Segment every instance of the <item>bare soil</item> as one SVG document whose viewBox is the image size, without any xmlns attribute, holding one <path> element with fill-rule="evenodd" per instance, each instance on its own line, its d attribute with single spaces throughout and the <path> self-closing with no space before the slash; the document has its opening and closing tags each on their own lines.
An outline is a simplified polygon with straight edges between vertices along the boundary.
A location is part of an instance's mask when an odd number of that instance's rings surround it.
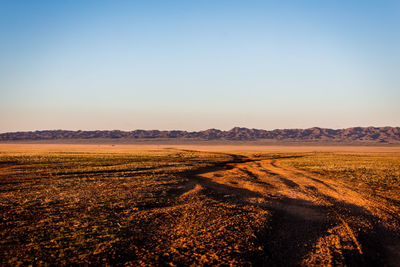
<svg viewBox="0 0 400 267">
<path fill-rule="evenodd" d="M 285 266 L 300 265 L 319 265 L 380 266 L 384 265 L 397 266 L 400 261 L 399 209 L 398 205 L 374 196 L 372 191 L 367 188 L 354 187 L 349 184 L 327 178 L 322 179 L 312 174 L 282 166 L 279 160 L 257 160 L 246 158 L 240 158 L 238 163 L 231 163 L 216 170 L 210 170 L 191 176 L 190 180 L 182 197 L 204 194 L 229 202 L 236 203 L 240 202 L 262 208 L 271 213 L 268 229 L 259 240 L 263 240 L 264 258 L 259 261 L 264 265 L 281 265 Z"/>
<path fill-rule="evenodd" d="M 363 183 L 354 183 L 294 168 L 284 162 L 291 158 L 302 157 L 302 153 L 285 153 L 291 151 L 334 151 L 338 153 L 399 153 L 400 147 L 299 147 L 177 146 L 173 147 L 165 146 L 59 145 L 0 145 L 0 152 L 10 154 L 0 167 L 1 189 L 2 238 L 0 250 L 2 254 L 2 265 L 52 264 L 57 265 L 77 264 L 142 265 L 215 265 L 302 266 L 400 266 L 400 202 L 390 195 L 400 192 L 395 188 L 386 195 Z M 153 159 L 145 161 L 149 151 L 163 151 L 161 156 L 154 154 Z M 195 150 L 218 151 L 200 157 Z M 37 155 L 35 163 L 23 155 Z M 63 155 L 67 155 L 54 160 L 52 155 Z M 15 156 L 17 160 L 25 159 L 26 163 L 11 160 Z M 279 155 L 275 151 L 286 152 Z M 131 165 L 136 158 L 136 165 Z"/>
</svg>

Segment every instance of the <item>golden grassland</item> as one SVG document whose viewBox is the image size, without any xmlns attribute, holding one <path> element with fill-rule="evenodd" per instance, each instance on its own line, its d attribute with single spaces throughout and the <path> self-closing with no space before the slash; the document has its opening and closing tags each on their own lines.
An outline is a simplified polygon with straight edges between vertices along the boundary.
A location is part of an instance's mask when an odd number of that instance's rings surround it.
<svg viewBox="0 0 400 267">
<path fill-rule="evenodd" d="M 296 168 L 297 168 L 324 176 L 327 176 L 334 179 L 343 179 L 354 182 L 363 183 L 373 186 L 384 188 L 398 187 L 400 184 L 400 159 L 399 154 L 393 153 L 377 154 L 349 154 L 327 153 L 309 153 L 299 158 L 291 158 L 287 160 L 284 160 L 284 162 Z"/>
<path fill-rule="evenodd" d="M 379 191 L 381 196 L 397 202 L 400 182 L 400 158 L 396 148 L 372 148 L 368 154 L 363 148 L 350 153 L 346 147 L 343 151 L 333 151 L 312 152 L 315 148 L 299 150 L 284 148 L 283 152 L 276 147 L 270 150 L 257 148 L 239 147 L 182 147 L 172 148 L 167 146 L 135 147 L 103 145 L 78 146 L 58 145 L 1 145 L 0 150 L 0 245 L 1 265 L 54 264 L 123 264 L 127 265 L 180 264 L 231 264 L 235 265 L 271 263 L 284 263 L 283 256 L 273 250 L 274 242 L 265 242 L 274 235 L 274 209 L 253 199 L 261 199 L 257 192 L 268 194 L 268 180 L 259 180 L 249 165 L 232 170 L 241 172 L 230 174 L 233 179 L 221 180 L 233 164 L 275 164 L 275 160 L 282 165 L 311 173 L 330 180 L 339 180 L 350 184 L 355 183 Z M 261 169 L 267 177 L 279 177 L 274 173 Z M 303 247 L 300 253 L 306 255 Z M 391 194 L 385 194 L 385 190 L 389 190 Z"/>
</svg>

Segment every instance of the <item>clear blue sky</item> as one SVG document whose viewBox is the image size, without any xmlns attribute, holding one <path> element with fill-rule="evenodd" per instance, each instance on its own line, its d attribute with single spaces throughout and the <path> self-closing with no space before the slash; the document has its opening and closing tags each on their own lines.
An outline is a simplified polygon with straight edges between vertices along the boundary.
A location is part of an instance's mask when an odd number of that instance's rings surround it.
<svg viewBox="0 0 400 267">
<path fill-rule="evenodd" d="M 0 0 L 0 132 L 23 130 L 56 129 L 173 129 L 198 130 L 210 128 L 229 129 L 235 126 L 270 129 L 318 127 L 341 128 L 355 126 L 400 126 L 400 1 L 350 1 L 346 0 L 324 1 L 217 1 L 98 1 L 36 1 Z"/>
</svg>

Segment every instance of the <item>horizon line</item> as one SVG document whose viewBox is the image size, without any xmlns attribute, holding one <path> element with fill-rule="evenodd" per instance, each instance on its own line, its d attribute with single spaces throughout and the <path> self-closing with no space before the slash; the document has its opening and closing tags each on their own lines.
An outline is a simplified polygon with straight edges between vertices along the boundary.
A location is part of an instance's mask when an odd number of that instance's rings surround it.
<svg viewBox="0 0 400 267">
<path fill-rule="evenodd" d="M 230 131 L 237 128 L 241 129 L 258 130 L 268 131 L 283 130 L 298 130 L 319 129 L 338 130 L 342 130 L 358 128 L 364 128 L 362 129 L 371 128 L 400 128 L 400 126 L 374 126 L 356 126 L 341 128 L 334 128 L 320 127 L 316 126 L 305 128 L 275 128 L 270 130 L 266 129 L 258 128 L 247 127 L 235 126 L 227 130 L 223 130 L 216 128 L 209 128 L 202 130 L 195 130 L 193 131 L 189 130 L 175 129 L 171 130 L 151 129 L 141 129 L 139 128 L 130 130 L 110 129 L 83 130 L 81 129 L 77 130 L 63 129 L 54 129 L 32 130 L 22 130 L 14 131 L 0 132 L 0 134 L 16 133 L 25 132 L 34 132 L 57 131 L 66 131 L 77 132 L 82 131 L 80 132 L 101 131 L 117 131 L 122 132 L 145 131 L 154 131 L 169 132 L 173 131 L 190 132 L 201 132 L 209 130 L 216 130 L 224 132 Z"/>
</svg>

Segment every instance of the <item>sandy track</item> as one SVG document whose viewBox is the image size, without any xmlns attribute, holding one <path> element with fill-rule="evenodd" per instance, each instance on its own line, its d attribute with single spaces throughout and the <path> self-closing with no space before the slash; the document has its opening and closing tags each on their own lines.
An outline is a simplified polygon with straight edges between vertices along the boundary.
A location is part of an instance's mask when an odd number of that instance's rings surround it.
<svg viewBox="0 0 400 267">
<path fill-rule="evenodd" d="M 398 209 L 382 199 L 374 196 L 367 189 L 357 188 L 345 183 L 314 175 L 298 170 L 282 166 L 279 160 L 253 160 L 244 158 L 236 158 L 237 163 L 231 163 L 216 169 L 192 175 L 181 197 L 202 193 L 227 202 L 239 202 L 254 205 L 262 208 L 272 213 L 272 219 L 266 233 L 261 237 L 263 244 L 265 258 L 261 261 L 267 265 L 386 265 L 396 266 L 400 263 L 400 253 L 399 216 Z"/>
</svg>

